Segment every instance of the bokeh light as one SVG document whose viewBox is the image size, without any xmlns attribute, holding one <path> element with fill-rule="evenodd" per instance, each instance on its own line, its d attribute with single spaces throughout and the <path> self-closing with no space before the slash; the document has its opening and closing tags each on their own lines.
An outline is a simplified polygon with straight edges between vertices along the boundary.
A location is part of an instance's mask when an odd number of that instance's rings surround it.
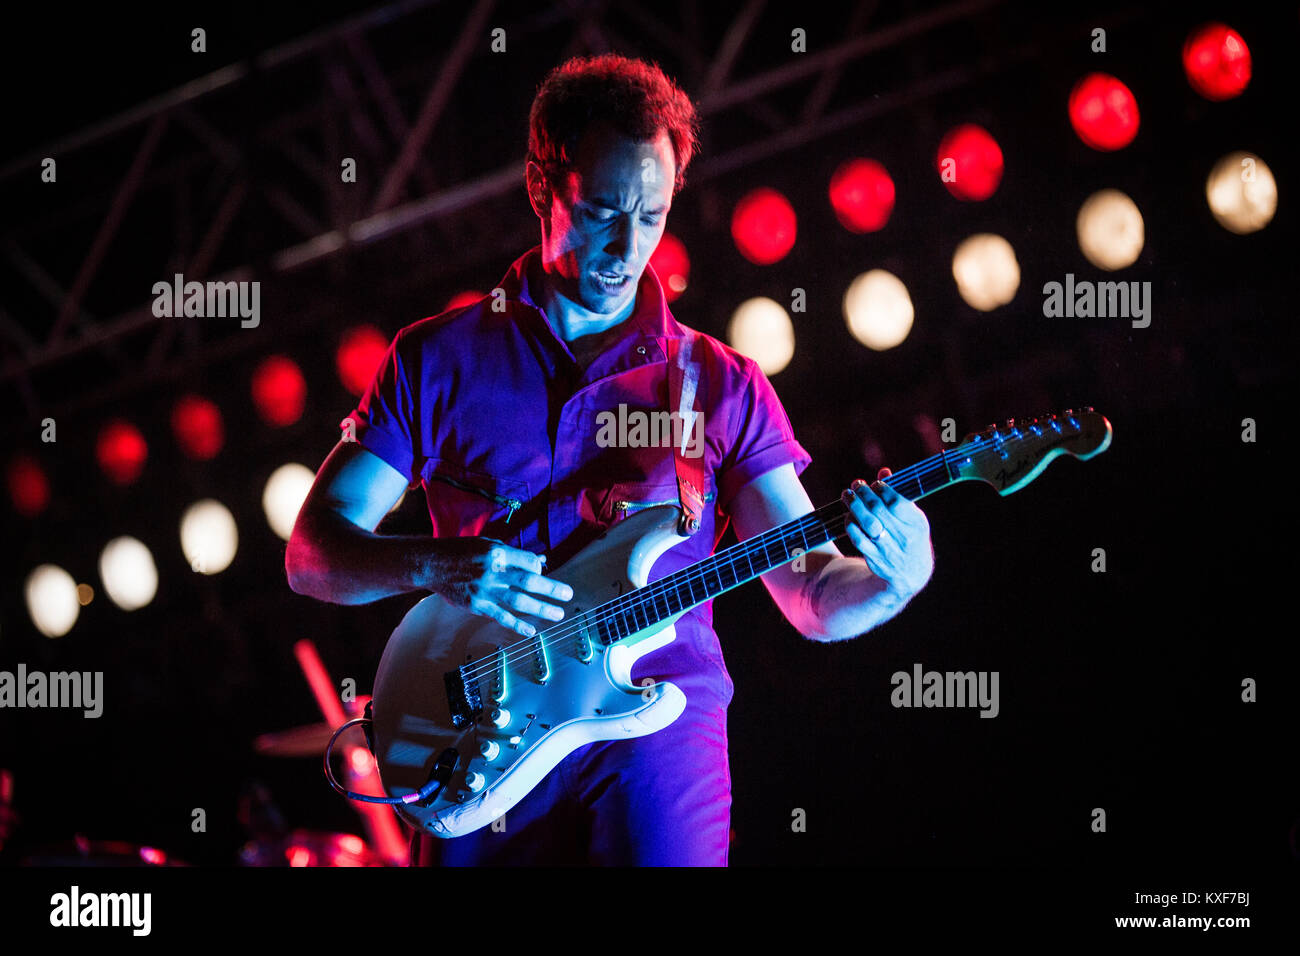
<svg viewBox="0 0 1300 956">
<path fill-rule="evenodd" d="M 886 225 L 894 207 L 896 195 L 894 182 L 883 165 L 875 160 L 857 158 L 841 163 L 832 176 L 829 188 L 829 198 L 838 221 L 847 229 L 857 234 L 877 231 Z"/>
<path fill-rule="evenodd" d="M 1252 73 L 1251 54 L 1243 38 L 1236 31 L 1222 23 L 1209 23 L 1192 32 L 1185 43 L 1182 56 L 1184 68 L 1190 85 L 1199 94 L 1210 101 L 1223 101 L 1240 95 L 1249 84 Z"/>
<path fill-rule="evenodd" d="M 955 128 L 942 138 L 936 154 L 936 167 L 944 185 L 953 196 L 964 201 L 980 201 L 988 199 L 998 189 L 1004 170 L 1004 160 L 1000 146 L 988 131 L 975 124 L 964 124 Z"/>
<path fill-rule="evenodd" d="M 156 593 L 158 584 L 158 573 L 152 554 L 145 544 L 132 536 L 120 536 L 110 541 L 101 552 L 98 565 L 100 577 L 109 598 L 121 609 L 131 611 L 144 607 L 152 601 Z"/>
<path fill-rule="evenodd" d="M 784 195 L 771 188 L 763 187 L 749 192 L 736 206 L 731 225 L 733 239 L 738 249 L 744 257 L 755 264 L 768 265 L 778 261 L 788 254 L 796 241 L 797 223 L 794 209 Z"/>
<path fill-rule="evenodd" d="M 766 375 L 774 375 L 786 367 L 794 355 L 794 329 L 789 315 L 779 303 L 767 297 L 756 297 L 745 301 L 733 313 L 727 328 L 727 338 L 732 347 L 755 361 Z"/>
<path fill-rule="evenodd" d="M 143 435 L 136 426 L 124 420 L 116 419 L 107 423 L 100 431 L 96 447 L 96 456 L 102 470 L 111 481 L 119 485 L 128 485 L 135 481 L 142 473 L 148 454 L 148 447 Z"/>
<path fill-rule="evenodd" d="M 236 553 L 238 545 L 238 534 L 235 520 L 229 509 L 215 499 L 201 499 L 187 508 L 181 519 L 180 532 L 182 552 L 193 571 L 209 575 L 218 573 L 229 567 Z"/>
<path fill-rule="evenodd" d="M 385 357 L 389 344 L 388 340 L 379 329 L 371 325 L 353 326 L 346 331 L 336 352 L 336 368 L 341 382 L 350 394 L 360 397 L 369 386 Z"/>
<path fill-rule="evenodd" d="M 193 394 L 181 397 L 174 406 L 171 418 L 172 430 L 178 444 L 185 455 L 193 459 L 203 461 L 211 460 L 219 453 L 224 443 L 224 422 L 218 406 L 210 400 Z"/>
<path fill-rule="evenodd" d="M 264 486 L 262 505 L 268 522 L 272 529 L 281 539 L 288 541 L 302 505 L 314 481 L 315 474 L 303 464 L 290 463 L 281 466 L 274 471 Z"/>
<path fill-rule="evenodd" d="M 25 453 L 19 453 L 9 463 L 6 470 L 6 481 L 11 501 L 16 512 L 24 517 L 31 518 L 43 512 L 48 505 L 50 498 L 50 489 L 49 482 L 44 470 L 33 456 Z"/>
<path fill-rule="evenodd" d="M 676 301 L 689 285 L 690 261 L 685 245 L 674 235 L 665 230 L 650 260 L 650 264 L 661 283 L 665 298 L 670 303 Z"/>
<path fill-rule="evenodd" d="M 1080 139 L 1091 148 L 1101 151 L 1114 151 L 1128 145 L 1136 137 L 1140 123 L 1139 112 L 1135 96 L 1123 82 L 1108 74 L 1097 72 L 1085 77 L 1074 86 L 1070 96 L 1068 110 L 1072 125 Z"/>
<path fill-rule="evenodd" d="M 855 278 L 843 297 L 843 311 L 848 327 L 855 339 L 869 348 L 880 351 L 895 347 L 907 338 L 914 320 L 914 308 L 905 284 L 898 277 L 883 269 L 873 269 Z"/>
<path fill-rule="evenodd" d="M 1114 189 L 1103 189 L 1090 196 L 1080 208 L 1076 222 L 1077 238 L 1081 250 L 1090 263 L 1099 268 L 1109 271 L 1125 268 L 1135 263 L 1144 248 L 1145 238 L 1144 220 L 1134 201 L 1121 191 Z"/>
<path fill-rule="evenodd" d="M 284 427 L 299 421 L 304 409 L 306 398 L 306 381 L 297 364 L 285 356 L 275 355 L 267 358 L 260 363 L 254 373 L 252 381 L 252 396 L 259 415 L 271 426 Z"/>
<path fill-rule="evenodd" d="M 1206 190 L 1207 201 L 1215 218 L 1225 229 L 1240 235 L 1248 234 L 1262 229 L 1272 220 L 1277 208 L 1277 185 L 1271 170 L 1264 161 L 1252 153 L 1239 151 L 1228 154 L 1216 163 L 1207 179 Z"/>
<path fill-rule="evenodd" d="M 994 234 L 985 233 L 970 236 L 958 246 L 953 256 L 952 269 L 959 293 L 968 304 L 979 311 L 990 311 L 1013 300 L 1020 283 L 1020 268 L 1013 248 L 1005 238 Z"/>
<path fill-rule="evenodd" d="M 55 638 L 63 636 L 70 630 L 77 620 L 80 610 L 76 583 L 70 574 L 62 568 L 53 564 L 42 564 L 33 570 L 26 579 L 24 591 L 28 613 L 34 625 L 46 637 Z"/>
</svg>

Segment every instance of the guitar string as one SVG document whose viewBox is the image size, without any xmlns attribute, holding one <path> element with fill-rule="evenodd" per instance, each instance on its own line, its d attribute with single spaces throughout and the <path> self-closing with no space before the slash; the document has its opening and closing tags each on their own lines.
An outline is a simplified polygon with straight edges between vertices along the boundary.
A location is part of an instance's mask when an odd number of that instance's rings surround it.
<svg viewBox="0 0 1300 956">
<path fill-rule="evenodd" d="M 585 625 L 570 621 L 557 623 L 558 631 L 544 630 L 538 635 L 501 648 L 492 654 L 462 665 L 464 680 L 478 680 L 501 668 L 517 664 L 556 644 L 573 639 Z M 691 572 L 689 566 L 664 578 L 583 612 L 589 619 L 625 613 L 634 605 L 646 603 L 680 590 L 681 585 L 697 579 L 707 586 L 703 571 Z M 891 474 L 887 480 L 899 484 L 942 472 L 947 476 L 948 460 L 957 461 L 998 453 L 997 445 L 990 445 L 981 438 L 967 446 L 960 446 Z M 797 528 L 784 534 L 777 534 L 784 525 L 735 546 L 737 555 L 722 561 L 715 560 L 733 549 L 700 560 L 699 564 L 714 561 L 719 578 L 722 565 L 729 565 L 733 574 L 739 574 L 734 563 L 742 557 L 746 559 L 795 533 L 804 534 L 809 529 Z M 749 575 L 724 588 L 728 591 L 795 558 L 790 557 L 764 572 Z M 828 533 L 832 528 L 824 519 L 813 523 Z M 833 522 L 847 518 L 847 512 L 840 512 L 829 519 Z M 826 540 L 834 540 L 845 533 L 842 526 Z M 803 522 L 818 515 L 815 511 L 794 520 Z M 686 573 L 681 582 L 669 584 L 677 575 Z M 983 447 L 967 450 L 983 442 Z M 832 502 L 830 507 L 843 502 Z"/>
<path fill-rule="evenodd" d="M 749 557 L 795 534 L 805 535 L 809 529 L 799 527 L 784 533 L 777 533 L 787 526 L 780 526 L 737 545 L 737 554 L 722 561 L 716 560 L 731 549 L 704 559 L 698 563 L 715 562 L 716 569 L 712 572 L 699 571 L 686 574 L 681 581 L 669 584 L 677 575 L 690 571 L 690 567 L 681 569 L 653 583 L 583 612 L 589 618 L 627 612 L 634 604 L 643 605 L 680 590 L 681 586 L 697 579 L 707 586 L 706 573 L 720 574 L 721 568 L 728 564 L 733 574 L 740 574 L 734 562 Z M 544 630 L 538 635 L 501 648 L 492 654 L 467 663 L 462 668 L 464 679 L 477 680 L 497 670 L 531 658 L 539 651 L 576 637 L 585 625 L 571 621 L 557 624 L 559 631 Z M 922 479 L 941 471 L 947 479 L 948 462 L 995 454 L 997 450 L 981 438 L 967 446 L 960 446 L 891 474 L 886 483 L 902 484 L 913 479 Z M 735 582 L 724 590 L 729 590 L 762 575 L 765 571 Z M 843 523 L 828 540 L 833 540 L 845 534 Z M 832 526 L 824 521 L 816 521 L 823 531 L 832 532 Z M 847 511 L 830 518 L 832 523 L 846 519 Z M 794 520 L 803 522 L 818 515 L 815 511 Z"/>
</svg>

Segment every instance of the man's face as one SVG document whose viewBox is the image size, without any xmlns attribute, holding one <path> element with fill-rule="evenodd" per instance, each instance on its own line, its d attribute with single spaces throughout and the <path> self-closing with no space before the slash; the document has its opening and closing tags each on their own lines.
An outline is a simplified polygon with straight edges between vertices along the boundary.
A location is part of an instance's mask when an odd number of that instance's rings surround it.
<svg viewBox="0 0 1300 956">
<path fill-rule="evenodd" d="M 654 141 L 639 143 L 623 136 L 603 122 L 590 125 L 576 150 L 574 168 L 565 173 L 561 182 L 551 184 L 543 205 L 534 200 L 534 207 L 543 219 L 543 259 L 549 278 L 563 295 L 595 314 L 612 314 L 623 308 L 635 294 L 640 277 L 663 232 L 671 202 L 676 169 L 670 138 L 662 130 Z M 536 166 L 532 166 L 529 177 L 535 178 Z"/>
</svg>

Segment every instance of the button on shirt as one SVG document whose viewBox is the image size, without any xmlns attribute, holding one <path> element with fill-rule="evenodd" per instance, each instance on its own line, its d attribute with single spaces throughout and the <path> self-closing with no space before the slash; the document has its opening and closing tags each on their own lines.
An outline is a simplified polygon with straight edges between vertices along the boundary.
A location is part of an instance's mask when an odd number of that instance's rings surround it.
<svg viewBox="0 0 1300 956">
<path fill-rule="evenodd" d="M 683 327 L 669 313 L 658 278 L 648 264 L 640 280 L 634 309 L 619 336 L 583 371 L 529 290 L 529 274 L 540 275 L 540 247 L 535 247 L 513 264 L 496 289 L 476 303 L 413 323 L 397 334 L 375 379 L 352 414 L 357 443 L 424 488 L 434 536 L 486 536 L 547 557 L 547 574 L 553 573 L 605 529 L 642 508 L 679 501 L 673 450 L 655 434 L 609 428 L 622 415 L 668 411 L 667 339 L 694 335 L 691 358 L 700 369 L 706 507 L 698 533 L 661 556 L 649 574 L 652 581 L 709 556 L 735 493 L 752 479 L 789 462 L 801 473 L 810 462 L 770 384 L 756 363 L 715 339 Z M 676 640 L 639 660 L 631 676 L 678 682 L 692 705 L 725 709 L 733 690 L 712 625 L 712 602 L 706 602 L 676 621 Z"/>
</svg>

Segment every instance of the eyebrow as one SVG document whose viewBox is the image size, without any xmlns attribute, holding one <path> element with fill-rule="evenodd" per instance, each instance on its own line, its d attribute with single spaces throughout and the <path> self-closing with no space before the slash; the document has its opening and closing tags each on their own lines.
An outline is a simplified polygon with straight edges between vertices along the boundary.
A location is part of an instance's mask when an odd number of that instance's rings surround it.
<svg viewBox="0 0 1300 956">
<path fill-rule="evenodd" d="M 604 197 L 595 197 L 586 201 L 590 204 L 612 210 L 621 211 L 623 208 L 614 201 Z M 666 207 L 643 210 L 647 215 L 660 215 L 666 211 Z"/>
</svg>

